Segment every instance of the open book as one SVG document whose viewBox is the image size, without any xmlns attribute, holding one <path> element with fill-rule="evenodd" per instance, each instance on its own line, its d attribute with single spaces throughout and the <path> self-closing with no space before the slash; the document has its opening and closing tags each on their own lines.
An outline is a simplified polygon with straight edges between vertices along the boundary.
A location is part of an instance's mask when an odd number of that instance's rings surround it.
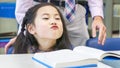
<svg viewBox="0 0 120 68">
<path fill-rule="evenodd" d="M 34 60 L 50 68 L 60 68 L 67 67 L 82 66 L 87 65 L 96 64 L 104 58 L 108 56 L 113 56 L 117 58 L 120 58 L 120 52 L 119 54 L 120 50 L 118 53 L 107 52 L 97 49 L 89 47 L 83 46 L 78 46 L 73 49 L 74 50 L 64 49 L 55 51 L 47 52 L 39 53 L 35 53 L 33 57 L 31 58 Z"/>
</svg>

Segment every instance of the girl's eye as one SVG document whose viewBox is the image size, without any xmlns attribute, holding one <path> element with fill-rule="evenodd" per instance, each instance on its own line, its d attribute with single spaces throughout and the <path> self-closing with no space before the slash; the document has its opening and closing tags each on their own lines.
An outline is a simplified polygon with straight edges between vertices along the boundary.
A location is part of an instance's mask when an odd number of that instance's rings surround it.
<svg viewBox="0 0 120 68">
<path fill-rule="evenodd" d="M 46 17 L 42 19 L 47 20 L 50 19 Z"/>
<path fill-rule="evenodd" d="M 60 18 L 55 18 L 56 20 L 60 20 Z"/>
</svg>

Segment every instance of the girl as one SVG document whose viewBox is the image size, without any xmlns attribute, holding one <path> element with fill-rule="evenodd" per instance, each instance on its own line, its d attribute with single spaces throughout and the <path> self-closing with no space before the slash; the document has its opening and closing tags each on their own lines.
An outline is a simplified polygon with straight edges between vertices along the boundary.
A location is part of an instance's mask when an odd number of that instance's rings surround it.
<svg viewBox="0 0 120 68">
<path fill-rule="evenodd" d="M 49 3 L 44 3 L 42 4 L 43 3 L 36 5 L 31 8 L 27 11 L 22 23 L 21 30 L 21 31 L 18 36 L 13 46 L 14 48 L 13 54 L 14 53 L 29 53 L 42 52 L 58 50 L 63 49 L 72 49 L 72 46 L 68 38 L 68 36 L 64 20 L 62 14 L 60 12 L 53 4 Z"/>
</svg>

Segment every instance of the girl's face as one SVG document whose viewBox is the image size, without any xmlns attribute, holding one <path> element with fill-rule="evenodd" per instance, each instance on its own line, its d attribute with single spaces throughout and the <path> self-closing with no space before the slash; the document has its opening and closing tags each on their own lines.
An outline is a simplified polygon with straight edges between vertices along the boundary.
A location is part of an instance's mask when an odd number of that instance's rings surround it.
<svg viewBox="0 0 120 68">
<path fill-rule="evenodd" d="M 50 6 L 46 6 L 38 9 L 36 17 L 34 22 L 35 24 L 35 26 L 33 26 L 32 31 L 33 35 L 38 39 L 40 38 L 43 39 L 41 38 L 46 39 L 56 39 L 60 38 L 63 33 L 63 25 L 61 19 L 61 18 L 58 12 L 54 7 Z"/>
</svg>

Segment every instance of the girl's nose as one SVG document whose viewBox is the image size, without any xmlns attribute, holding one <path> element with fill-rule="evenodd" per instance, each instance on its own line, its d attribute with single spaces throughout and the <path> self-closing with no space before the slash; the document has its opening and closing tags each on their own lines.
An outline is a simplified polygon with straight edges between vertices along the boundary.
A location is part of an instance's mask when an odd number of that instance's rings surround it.
<svg viewBox="0 0 120 68">
<path fill-rule="evenodd" d="M 50 22 L 51 25 L 56 25 L 56 23 L 54 19 L 51 19 Z"/>
<path fill-rule="evenodd" d="M 56 23 L 54 22 L 52 22 L 51 25 L 56 25 Z"/>
</svg>

